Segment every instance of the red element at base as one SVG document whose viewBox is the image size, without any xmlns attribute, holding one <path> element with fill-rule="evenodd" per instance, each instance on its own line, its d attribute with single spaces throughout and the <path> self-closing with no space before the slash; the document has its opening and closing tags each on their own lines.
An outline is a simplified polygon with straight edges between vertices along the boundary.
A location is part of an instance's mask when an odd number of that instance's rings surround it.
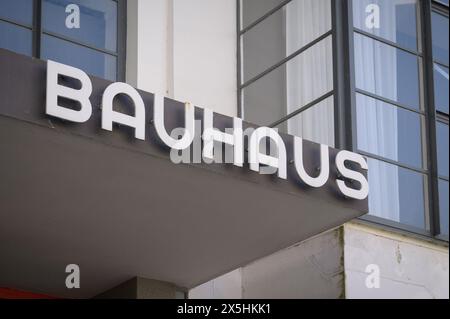
<svg viewBox="0 0 450 319">
<path fill-rule="evenodd" d="M 0 299 L 58 299 L 57 297 L 49 296 L 50 295 L 39 294 L 8 288 L 4 288 L 0 287 Z"/>
</svg>

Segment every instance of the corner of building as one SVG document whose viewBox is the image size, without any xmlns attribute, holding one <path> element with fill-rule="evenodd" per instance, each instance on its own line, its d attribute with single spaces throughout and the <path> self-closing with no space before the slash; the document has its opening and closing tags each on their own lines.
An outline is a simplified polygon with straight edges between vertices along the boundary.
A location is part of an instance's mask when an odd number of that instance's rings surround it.
<svg viewBox="0 0 450 319">
<path fill-rule="evenodd" d="M 444 298 L 449 299 L 449 249 L 446 245 L 382 229 L 378 227 L 356 221 L 345 224 L 343 228 L 344 239 L 345 295 L 347 299 L 376 298 Z"/>
</svg>

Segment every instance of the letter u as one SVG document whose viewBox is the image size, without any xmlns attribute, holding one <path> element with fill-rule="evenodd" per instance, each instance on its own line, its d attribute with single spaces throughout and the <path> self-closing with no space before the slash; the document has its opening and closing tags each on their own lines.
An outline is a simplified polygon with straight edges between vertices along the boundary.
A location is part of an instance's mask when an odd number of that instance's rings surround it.
<svg viewBox="0 0 450 319">
<path fill-rule="evenodd" d="M 320 174 L 316 177 L 311 177 L 306 171 L 304 167 L 303 156 L 303 139 L 298 137 L 294 137 L 294 157 L 296 170 L 299 176 L 303 182 L 312 187 L 317 188 L 325 185 L 329 177 L 329 147 L 326 145 L 320 144 Z"/>
</svg>

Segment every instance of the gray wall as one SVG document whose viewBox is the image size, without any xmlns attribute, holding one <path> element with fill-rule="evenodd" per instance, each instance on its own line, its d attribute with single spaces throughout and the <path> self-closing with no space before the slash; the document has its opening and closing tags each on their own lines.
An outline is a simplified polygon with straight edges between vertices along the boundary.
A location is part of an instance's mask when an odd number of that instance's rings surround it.
<svg viewBox="0 0 450 319">
<path fill-rule="evenodd" d="M 324 298 L 335 299 L 344 297 L 344 278 L 343 255 L 342 227 L 320 235 L 261 259 L 223 276 L 213 280 L 189 291 L 189 298 L 264 298 Z"/>
</svg>

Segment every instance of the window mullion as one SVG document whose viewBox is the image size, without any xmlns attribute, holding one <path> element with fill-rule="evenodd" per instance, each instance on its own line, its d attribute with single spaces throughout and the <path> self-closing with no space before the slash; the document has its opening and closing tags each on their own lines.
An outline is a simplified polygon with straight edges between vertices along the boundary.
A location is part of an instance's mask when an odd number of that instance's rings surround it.
<svg viewBox="0 0 450 319">
<path fill-rule="evenodd" d="M 41 44 L 41 38 L 42 26 L 41 22 L 42 12 L 42 0 L 34 0 L 33 3 L 33 25 L 32 30 L 33 34 L 32 53 L 33 57 L 38 58 L 42 57 L 41 56 L 40 52 Z"/>
<path fill-rule="evenodd" d="M 423 90 L 424 94 L 426 117 L 426 130 L 428 143 L 426 143 L 428 147 L 427 152 L 429 176 L 428 186 L 429 194 L 429 207 L 430 231 L 433 236 L 438 235 L 440 231 L 439 212 L 438 174 L 437 163 L 437 151 L 436 128 L 436 117 L 434 95 L 434 81 L 433 66 L 432 43 L 432 26 L 431 15 L 432 9 L 431 0 L 421 1 L 422 2 L 422 17 L 423 21 L 422 36 L 423 46 L 424 82 L 424 86 Z"/>
</svg>

